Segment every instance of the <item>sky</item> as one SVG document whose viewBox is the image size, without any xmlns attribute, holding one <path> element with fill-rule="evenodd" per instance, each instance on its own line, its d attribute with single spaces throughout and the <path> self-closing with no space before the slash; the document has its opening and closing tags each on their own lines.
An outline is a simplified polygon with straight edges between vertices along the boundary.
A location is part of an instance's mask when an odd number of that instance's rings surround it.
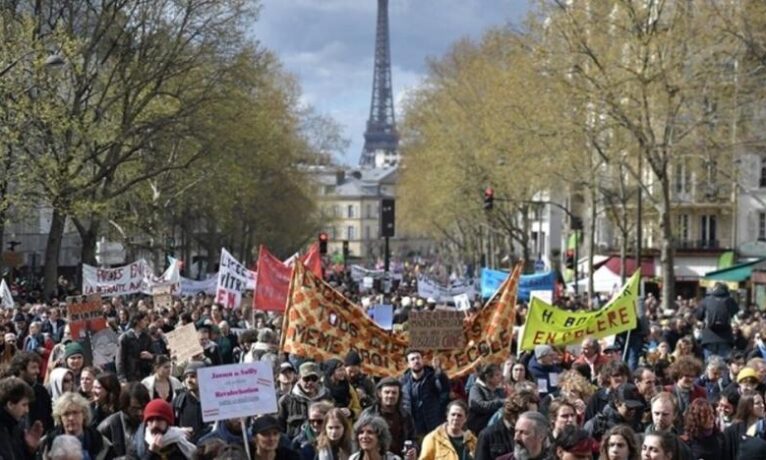
<svg viewBox="0 0 766 460">
<path fill-rule="evenodd" d="M 275 52 L 287 70 L 298 78 L 302 88 L 302 103 L 311 105 L 321 114 L 331 117 L 340 125 L 344 137 L 350 141 L 348 148 L 335 156 L 341 164 L 357 165 L 364 141 L 363 135 L 370 108 L 377 4 L 377 0 L 261 0 L 262 8 L 259 20 L 253 25 L 253 35 L 265 47 Z M 428 59 L 443 56 L 454 42 L 467 36 L 478 41 L 487 28 L 511 23 L 518 24 L 524 19 L 529 8 L 528 0 L 389 0 L 389 11 L 394 99 L 397 122 L 401 117 L 401 100 L 424 79 Z"/>
</svg>

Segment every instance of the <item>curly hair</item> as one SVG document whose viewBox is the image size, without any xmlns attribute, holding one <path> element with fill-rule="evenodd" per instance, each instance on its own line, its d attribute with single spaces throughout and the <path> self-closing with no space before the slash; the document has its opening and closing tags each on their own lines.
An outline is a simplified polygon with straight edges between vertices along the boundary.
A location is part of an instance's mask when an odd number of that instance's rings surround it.
<svg viewBox="0 0 766 460">
<path fill-rule="evenodd" d="M 590 383 L 587 379 L 578 372 L 573 370 L 569 370 L 561 373 L 559 380 L 559 388 L 562 392 L 572 394 L 573 392 L 576 396 L 584 401 L 588 401 L 596 391 L 596 387 Z"/>
<path fill-rule="evenodd" d="M 599 450 L 600 452 L 600 459 L 608 459 L 609 439 L 613 436 L 618 436 L 622 437 L 628 448 L 628 460 L 639 460 L 641 449 L 637 442 L 637 436 L 633 429 L 627 425 L 621 424 L 613 427 L 606 431 L 602 438 Z"/>
<path fill-rule="evenodd" d="M 53 405 L 52 413 L 54 420 L 56 426 L 63 425 L 63 419 L 64 415 L 69 409 L 74 408 L 79 409 L 83 415 L 83 427 L 86 427 L 90 424 L 92 416 L 89 403 L 83 396 L 78 393 L 72 392 L 65 392 L 59 397 Z"/>
<path fill-rule="evenodd" d="M 354 442 L 356 445 L 356 451 L 360 451 L 358 444 L 359 435 L 362 429 L 369 426 L 374 430 L 377 436 L 378 440 L 379 453 L 384 456 L 389 449 L 392 441 L 392 437 L 389 430 L 387 423 L 382 417 L 363 414 L 354 425 Z"/>
<path fill-rule="evenodd" d="M 685 375 L 693 375 L 697 376 L 701 375 L 703 366 L 700 361 L 692 356 L 681 356 L 671 365 L 669 369 L 671 377 L 674 381 L 677 381 Z"/>
<path fill-rule="evenodd" d="M 689 440 L 700 438 L 703 432 L 710 427 L 716 427 L 715 418 L 715 412 L 706 399 L 696 399 L 691 404 L 686 411 L 684 418 L 684 427 L 686 436 Z"/>
<path fill-rule="evenodd" d="M 508 396 L 505 400 L 502 412 L 504 420 L 514 425 L 520 414 L 529 410 L 529 405 L 533 403 L 535 404 L 539 404 L 540 398 L 536 391 L 532 391 L 527 389 L 523 389 Z"/>
</svg>

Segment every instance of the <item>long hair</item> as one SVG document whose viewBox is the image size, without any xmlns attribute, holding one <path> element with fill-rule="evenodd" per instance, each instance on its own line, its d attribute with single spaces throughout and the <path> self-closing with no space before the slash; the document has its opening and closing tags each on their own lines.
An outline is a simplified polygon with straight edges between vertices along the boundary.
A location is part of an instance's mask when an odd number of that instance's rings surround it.
<svg viewBox="0 0 766 460">
<path fill-rule="evenodd" d="M 640 456 L 640 448 L 636 440 L 636 433 L 627 425 L 621 424 L 613 427 L 606 431 L 601 440 L 599 452 L 600 452 L 599 459 L 602 460 L 608 460 L 608 447 L 610 436 L 621 436 L 627 445 L 629 453 L 628 456 L 628 460 L 639 460 Z"/>
<path fill-rule="evenodd" d="M 747 393 L 742 395 L 738 404 L 734 417 L 734 422 L 742 422 L 748 424 L 748 425 L 754 422 L 757 418 L 754 411 L 754 400 L 756 396 L 763 397 L 757 393 Z"/>
<path fill-rule="evenodd" d="M 644 439 L 644 443 L 650 437 L 656 437 L 660 439 L 660 446 L 667 456 L 668 456 L 673 460 L 679 460 L 680 454 L 679 442 L 676 435 L 671 432 L 665 431 L 666 432 L 651 431 L 646 433 Z"/>
<path fill-rule="evenodd" d="M 120 404 L 121 386 L 120 381 L 116 375 L 112 373 L 105 373 L 98 376 L 96 380 L 107 393 L 106 401 L 102 404 L 96 403 L 100 406 L 108 409 L 112 412 L 118 411 L 121 406 Z"/>
<path fill-rule="evenodd" d="M 695 399 L 687 410 L 684 419 L 684 424 L 685 436 L 690 440 L 700 438 L 708 426 L 712 426 L 715 430 L 716 426 L 715 420 L 716 416 L 715 412 L 710 404 L 706 399 Z"/>
<path fill-rule="evenodd" d="M 317 451 L 325 448 L 332 449 L 333 443 L 329 438 L 327 434 L 327 426 L 331 420 L 336 421 L 342 425 L 344 430 L 342 438 L 336 444 L 340 449 L 342 451 L 346 453 L 346 456 L 350 456 L 352 452 L 352 426 L 350 420 L 345 416 L 341 410 L 337 408 L 332 408 L 325 416 L 321 431 L 317 438 Z"/>
</svg>

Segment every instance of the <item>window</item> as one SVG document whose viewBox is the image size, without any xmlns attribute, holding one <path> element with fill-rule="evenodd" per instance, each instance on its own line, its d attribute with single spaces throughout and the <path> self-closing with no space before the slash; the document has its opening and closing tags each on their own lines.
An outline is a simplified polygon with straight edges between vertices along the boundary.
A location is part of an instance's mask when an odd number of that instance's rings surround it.
<svg viewBox="0 0 766 460">
<path fill-rule="evenodd" d="M 347 239 L 350 241 L 355 239 L 355 230 L 354 226 L 348 226 L 347 229 Z"/>
<path fill-rule="evenodd" d="M 677 162 L 674 169 L 674 178 L 673 189 L 676 194 L 685 194 L 691 192 L 692 176 L 690 168 L 685 160 Z"/>
<path fill-rule="evenodd" d="M 680 241 L 684 242 L 689 240 L 689 214 L 682 214 L 677 216 L 677 221 L 678 237 Z"/>
<path fill-rule="evenodd" d="M 702 215 L 701 218 L 701 227 L 700 232 L 703 245 L 707 246 L 712 243 L 716 243 L 715 242 L 717 238 L 716 226 L 717 220 L 715 215 Z"/>
<path fill-rule="evenodd" d="M 366 207 L 366 215 L 365 217 L 369 219 L 370 218 L 372 218 L 372 206 L 371 204 L 367 204 Z"/>
<path fill-rule="evenodd" d="M 335 240 L 337 237 L 337 232 L 335 227 L 330 227 L 328 233 L 331 240 Z"/>
<path fill-rule="evenodd" d="M 347 208 L 347 218 L 353 218 L 354 216 L 354 206 L 352 205 L 348 205 Z"/>
<path fill-rule="evenodd" d="M 365 226 L 365 240 L 370 240 L 371 238 L 371 231 L 369 226 Z"/>
<path fill-rule="evenodd" d="M 766 212 L 758 212 L 758 241 L 762 241 L 766 240 Z"/>
</svg>

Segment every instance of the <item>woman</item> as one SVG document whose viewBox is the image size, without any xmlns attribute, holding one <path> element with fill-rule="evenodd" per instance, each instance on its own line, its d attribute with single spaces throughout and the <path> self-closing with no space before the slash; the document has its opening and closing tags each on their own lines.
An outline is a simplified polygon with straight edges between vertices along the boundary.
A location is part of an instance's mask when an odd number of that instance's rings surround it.
<svg viewBox="0 0 766 460">
<path fill-rule="evenodd" d="M 661 432 L 651 431 L 644 436 L 644 440 L 641 449 L 641 456 L 642 460 L 679 460 L 679 451 L 678 442 L 675 435 L 670 432 Z"/>
<path fill-rule="evenodd" d="M 118 377 L 112 373 L 104 373 L 97 378 L 93 386 L 94 392 L 94 399 L 91 404 L 92 412 L 92 419 L 91 426 L 95 428 L 105 419 L 110 415 L 120 410 L 120 402 L 121 386 Z"/>
<path fill-rule="evenodd" d="M 65 393 L 75 391 L 74 378 L 72 372 L 66 368 L 59 367 L 54 369 L 51 373 L 50 377 L 49 392 L 51 396 L 51 402 L 54 403 Z"/>
<path fill-rule="evenodd" d="M 74 378 L 75 386 L 79 388 L 81 375 L 85 363 L 84 358 L 85 354 L 82 345 L 78 342 L 71 342 L 66 345 L 64 353 L 65 367 L 69 369 L 72 373 Z"/>
<path fill-rule="evenodd" d="M 515 426 L 516 419 L 519 414 L 528 411 L 538 411 L 540 399 L 536 388 L 525 388 L 517 385 L 513 392 L 506 399 L 502 408 L 496 412 L 490 420 L 488 426 L 493 425 L 501 420 L 506 420 L 511 426 Z"/>
<path fill-rule="evenodd" d="M 687 337 L 683 337 L 678 340 L 676 344 L 675 349 L 672 354 L 672 360 L 673 362 L 677 361 L 680 357 L 685 356 L 693 356 L 693 345 L 691 340 Z"/>
<path fill-rule="evenodd" d="M 166 355 L 157 355 L 154 361 L 153 374 L 143 379 L 141 383 L 146 387 L 149 392 L 152 399 L 163 399 L 171 404 L 175 395 L 183 389 L 183 384 L 176 378 L 171 376 L 172 364 L 171 359 Z"/>
<path fill-rule="evenodd" d="M 640 455 L 639 448 L 636 441 L 636 434 L 628 425 L 618 425 L 608 430 L 603 437 L 600 447 L 600 453 L 599 460 L 639 460 Z"/>
<path fill-rule="evenodd" d="M 101 460 L 114 458 L 110 442 L 95 429 L 88 426 L 90 422 L 91 415 L 88 401 L 78 393 L 69 392 L 62 395 L 53 405 L 53 415 L 55 426 L 41 441 L 40 458 L 47 459 L 54 439 L 58 436 L 64 434 L 70 435 L 79 439 L 83 449 L 88 453 L 90 460 Z"/>
<path fill-rule="evenodd" d="M 731 391 L 725 391 L 721 393 L 716 405 L 717 419 L 717 424 L 720 432 L 724 432 L 733 422 L 733 418 L 740 399 L 739 393 L 735 390 Z"/>
<path fill-rule="evenodd" d="M 724 452 L 728 459 L 736 459 L 742 438 L 753 437 L 757 434 L 759 422 L 764 418 L 764 400 L 762 395 L 758 393 L 748 393 L 741 396 L 734 418 L 733 423 L 724 432 Z"/>
<path fill-rule="evenodd" d="M 691 449 L 694 459 L 711 460 L 720 460 L 723 455 L 723 436 L 717 428 L 715 413 L 711 405 L 704 399 L 695 399 L 685 412 L 684 423 L 684 434 L 680 437 Z"/>
<path fill-rule="evenodd" d="M 571 425 L 567 425 L 554 440 L 553 449 L 556 460 L 591 460 L 593 455 L 592 448 L 594 443 L 593 439 L 589 437 L 586 431 L 576 426 Z"/>
<path fill-rule="evenodd" d="M 490 364 L 485 366 L 479 373 L 478 378 L 470 390 L 468 402 L 468 419 L 467 426 L 473 433 L 478 433 L 486 427 L 493 414 L 503 406 L 504 398 L 498 397 L 496 390 L 502 386 L 502 372 L 499 366 L 495 364 Z"/>
<path fill-rule="evenodd" d="M 94 383 L 100 372 L 96 367 L 88 366 L 83 369 L 81 375 L 79 391 L 81 395 L 91 402 L 94 398 L 93 391 L 93 387 Z"/>
<path fill-rule="evenodd" d="M 317 438 L 317 460 L 348 460 L 352 454 L 351 439 L 351 434 L 352 428 L 349 420 L 339 409 L 334 408 L 327 413 L 320 433 Z"/>
<path fill-rule="evenodd" d="M 382 417 L 367 415 L 362 415 L 358 421 L 354 424 L 354 436 L 356 452 L 352 454 L 349 460 L 401 460 L 399 456 L 395 455 L 389 451 L 391 440 L 391 435 L 386 421 Z M 414 454 L 410 457 L 414 458 Z"/>
<path fill-rule="evenodd" d="M 325 375 L 323 381 L 325 386 L 330 392 L 336 407 L 340 408 L 348 418 L 352 419 L 359 415 L 361 411 L 361 405 L 356 391 L 352 385 L 348 381 L 345 368 L 340 360 L 336 359 L 330 359 L 324 363 L 325 371 Z"/>
<path fill-rule="evenodd" d="M 596 391 L 596 387 L 589 382 L 588 379 L 578 372 L 573 370 L 569 370 L 562 373 L 559 377 L 559 388 L 557 392 L 557 396 L 565 398 L 574 404 L 578 418 L 578 422 L 581 427 L 584 424 L 587 405 L 584 401 L 589 401 Z M 541 402 L 541 412 L 545 414 L 549 411 L 549 406 L 555 395 L 548 394 Z"/>
<path fill-rule="evenodd" d="M 579 427 L 576 407 L 574 402 L 563 398 L 555 398 L 550 404 L 548 413 L 552 430 L 552 437 L 555 441 L 567 426 Z"/>
<path fill-rule="evenodd" d="M 462 400 L 454 400 L 447 405 L 447 421 L 428 434 L 423 440 L 422 449 L 419 460 L 473 460 L 477 439 L 470 431 L 464 430 L 467 413 L 467 406 Z"/>
<path fill-rule="evenodd" d="M 278 421 L 274 416 L 266 415 L 257 418 L 253 424 L 253 437 L 251 443 L 251 454 L 253 459 L 258 460 L 299 460 L 299 454 L 291 449 L 280 445 L 280 440 L 281 434 Z"/>
</svg>

